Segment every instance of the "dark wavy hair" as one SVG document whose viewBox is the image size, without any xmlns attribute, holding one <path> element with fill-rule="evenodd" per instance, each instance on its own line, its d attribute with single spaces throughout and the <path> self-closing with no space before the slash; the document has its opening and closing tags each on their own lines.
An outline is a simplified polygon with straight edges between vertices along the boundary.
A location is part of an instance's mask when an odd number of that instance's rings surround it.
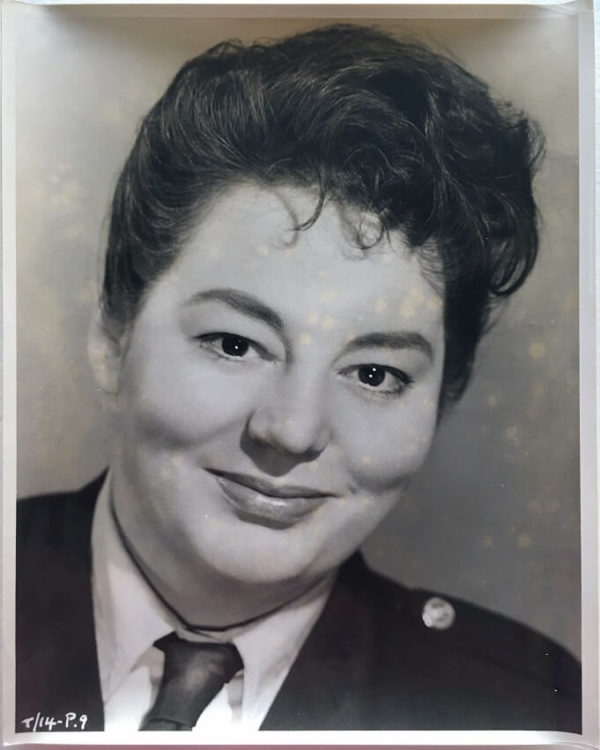
<svg viewBox="0 0 600 750">
<path fill-rule="evenodd" d="M 316 221 L 326 199 L 340 201 L 374 213 L 379 218 L 381 234 L 400 229 L 429 272 L 440 278 L 445 304 L 446 354 L 441 404 L 459 399 L 471 374 L 477 344 L 488 324 L 494 303 L 518 289 L 534 265 L 538 247 L 537 214 L 530 184 L 544 143 L 539 129 L 509 104 L 492 100 L 486 85 L 452 60 L 418 43 L 398 40 L 375 29 L 352 25 L 334 25 L 269 43 L 223 42 L 185 64 L 144 120 L 117 184 L 112 205 L 102 302 L 105 317 L 127 327 L 134 319 L 146 290 L 173 261 L 209 199 L 235 181 L 254 180 L 261 184 L 289 183 L 318 190 L 314 214 L 297 228 L 304 229 Z"/>
</svg>

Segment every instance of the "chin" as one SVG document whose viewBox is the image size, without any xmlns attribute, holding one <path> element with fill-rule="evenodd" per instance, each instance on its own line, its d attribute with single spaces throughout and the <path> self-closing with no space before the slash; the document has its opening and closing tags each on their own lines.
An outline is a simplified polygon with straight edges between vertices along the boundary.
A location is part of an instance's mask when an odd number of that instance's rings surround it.
<svg viewBox="0 0 600 750">
<path fill-rule="evenodd" d="M 242 540 L 242 533 L 238 537 L 238 543 L 243 546 L 235 547 L 235 535 L 227 546 L 209 550 L 204 549 L 198 558 L 198 566 L 204 568 L 208 567 L 217 575 L 223 579 L 250 586 L 277 586 L 304 580 L 313 580 L 335 565 L 319 564 L 319 557 L 315 550 L 307 549 L 306 544 L 301 541 L 286 540 L 282 537 L 289 535 L 276 530 L 266 529 L 267 533 L 249 534 Z M 263 538 L 276 534 L 280 537 L 270 544 Z M 258 537 L 256 541 L 247 536 Z"/>
</svg>

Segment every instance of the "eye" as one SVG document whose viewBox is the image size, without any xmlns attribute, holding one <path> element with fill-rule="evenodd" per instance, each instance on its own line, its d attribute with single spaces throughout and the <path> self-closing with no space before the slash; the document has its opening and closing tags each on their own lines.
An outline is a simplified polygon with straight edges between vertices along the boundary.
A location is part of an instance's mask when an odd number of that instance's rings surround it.
<svg viewBox="0 0 600 750">
<path fill-rule="evenodd" d="M 379 395 L 386 396 L 400 395 L 412 384 L 413 380 L 408 374 L 396 368 L 372 363 L 348 368 L 341 373 L 346 377 L 355 382 L 361 388 L 368 392 Z"/>
<path fill-rule="evenodd" d="M 223 352 L 227 355 L 233 357 L 243 357 L 248 351 L 250 347 L 250 343 L 246 338 L 231 334 L 225 334 L 220 337 L 220 345 Z"/>
<path fill-rule="evenodd" d="M 376 387 L 380 386 L 385 380 L 387 372 L 384 368 L 376 365 L 366 365 L 358 368 L 357 372 L 359 381 L 364 384 L 369 386 Z"/>
<path fill-rule="evenodd" d="M 211 333 L 196 337 L 195 340 L 203 350 L 207 351 L 211 356 L 226 360 L 244 360 L 267 359 L 271 358 L 266 350 L 257 343 L 243 336 L 231 333 L 223 332 L 221 333 Z"/>
</svg>

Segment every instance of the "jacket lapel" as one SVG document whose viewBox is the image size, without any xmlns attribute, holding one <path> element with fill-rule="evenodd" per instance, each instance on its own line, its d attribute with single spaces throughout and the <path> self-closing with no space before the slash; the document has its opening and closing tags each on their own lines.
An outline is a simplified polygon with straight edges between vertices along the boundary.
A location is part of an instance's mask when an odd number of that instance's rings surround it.
<svg viewBox="0 0 600 750">
<path fill-rule="evenodd" d="M 52 729 L 64 731 L 103 730 L 103 711 L 96 652 L 91 584 L 91 562 L 90 539 L 94 506 L 104 477 L 101 477 L 78 493 L 50 498 L 31 499 L 20 503 L 19 518 L 17 574 L 17 632 L 16 731 L 48 730 L 50 719 L 58 723 Z"/>
<path fill-rule="evenodd" d="M 370 708 L 373 698 L 368 687 L 372 681 L 375 628 L 373 621 L 375 614 L 365 602 L 362 582 L 366 569 L 360 555 L 355 555 L 342 568 L 329 600 L 319 620 L 309 636 L 261 727 L 262 730 L 357 729 L 364 728 L 369 719 Z"/>
</svg>

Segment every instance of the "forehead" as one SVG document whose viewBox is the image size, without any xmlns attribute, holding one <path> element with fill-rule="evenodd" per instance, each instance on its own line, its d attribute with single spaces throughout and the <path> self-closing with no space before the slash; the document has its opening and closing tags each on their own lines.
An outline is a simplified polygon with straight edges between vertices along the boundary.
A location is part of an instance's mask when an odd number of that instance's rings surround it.
<svg viewBox="0 0 600 750">
<path fill-rule="evenodd" d="M 184 300 L 205 289 L 237 289 L 254 295 L 283 312 L 283 317 L 312 319 L 323 314 L 343 316 L 351 314 L 353 323 L 372 317 L 388 325 L 398 321 L 420 319 L 424 325 L 441 325 L 442 302 L 439 294 L 426 279 L 416 252 L 410 251 L 400 231 L 379 238 L 378 225 L 373 216 L 335 202 L 326 203 L 316 222 L 311 227 L 298 230 L 297 226 L 312 216 L 317 200 L 315 194 L 303 189 L 289 186 L 263 187 L 253 184 L 242 184 L 230 188 L 214 200 L 186 242 L 179 258 L 165 279 L 172 293 Z M 374 243 L 366 250 L 359 246 L 358 233 L 365 244 Z"/>
</svg>

